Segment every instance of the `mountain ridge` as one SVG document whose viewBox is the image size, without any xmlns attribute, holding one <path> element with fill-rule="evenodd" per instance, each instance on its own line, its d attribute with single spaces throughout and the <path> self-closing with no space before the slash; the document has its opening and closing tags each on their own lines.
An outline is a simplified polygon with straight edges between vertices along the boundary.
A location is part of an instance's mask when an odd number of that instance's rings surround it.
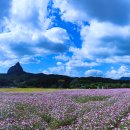
<svg viewBox="0 0 130 130">
<path fill-rule="evenodd" d="M 130 77 L 121 77 L 120 80 L 126 80 L 126 81 L 130 80 Z"/>
<path fill-rule="evenodd" d="M 30 87 L 47 88 L 95 88 L 113 88 L 122 87 L 122 88 L 126 87 L 130 87 L 130 80 L 126 80 L 122 79 L 117 80 L 108 78 L 96 77 L 71 77 L 64 75 L 49 74 L 39 73 L 36 74 L 25 72 L 19 62 L 13 66 L 8 69 L 7 73 L 3 74 L 0 74 L 0 87 L 23 87 L 21 88 Z"/>
</svg>

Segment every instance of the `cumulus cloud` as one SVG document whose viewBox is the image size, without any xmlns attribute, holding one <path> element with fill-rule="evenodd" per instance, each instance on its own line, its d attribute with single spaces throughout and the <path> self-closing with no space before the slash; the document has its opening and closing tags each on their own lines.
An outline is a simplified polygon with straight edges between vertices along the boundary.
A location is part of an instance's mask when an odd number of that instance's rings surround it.
<svg viewBox="0 0 130 130">
<path fill-rule="evenodd" d="M 43 71 L 43 73 L 48 74 L 57 74 L 64 75 L 73 76 L 76 77 L 74 76 L 79 75 L 78 70 L 77 72 L 77 68 L 76 70 L 75 68 L 70 66 L 65 63 L 61 62 L 57 62 L 56 66 L 51 67 Z"/>
<path fill-rule="evenodd" d="M 58 27 L 56 27 L 51 29 L 50 29 L 46 31 L 44 35 L 51 41 L 55 43 L 59 43 L 63 44 L 65 41 L 69 40 L 69 38 L 66 30 Z"/>
<path fill-rule="evenodd" d="M 81 51 L 85 52 L 86 57 L 91 58 L 100 59 L 111 58 L 114 56 L 125 56 L 129 55 L 129 47 L 130 31 L 130 27 L 129 25 L 124 27 L 120 26 L 117 26 L 110 23 L 101 23 L 96 21 L 92 21 L 90 27 L 84 27 L 81 32 L 82 38 L 83 36 L 83 40 L 82 49 L 79 51 L 83 52 Z"/>
<path fill-rule="evenodd" d="M 108 0 L 82 0 L 82 2 L 79 0 L 51 0 L 53 8 L 58 9 L 59 15 L 55 18 L 61 17 L 59 21 L 66 23 L 70 22 L 81 26 L 78 31 L 80 32 L 80 41 L 73 40 L 68 33 L 72 31 L 67 31 L 68 27 L 63 29 L 56 24 L 53 28 L 52 23 L 55 16 L 51 16 L 51 18 L 48 18 L 48 12 L 51 8 L 48 10 L 48 4 L 50 0 L 0 0 L 0 6 L 1 10 L 0 17 L 0 61 L 1 63 L 5 61 L 5 64 L 12 61 L 12 63 L 20 59 L 23 62 L 31 61 L 35 61 L 36 57 L 42 56 L 48 54 L 58 54 L 54 59 L 58 61 L 56 67 L 52 67 L 48 69 L 48 72 L 56 72 L 63 73 L 69 75 L 74 75 L 78 74 L 79 68 L 86 69 L 90 69 L 84 74 L 88 75 L 93 74 L 101 75 L 100 70 L 96 70 L 91 68 L 102 64 L 102 63 L 125 64 L 130 64 L 130 43 L 130 4 L 129 0 L 116 0 L 112 1 Z M 75 41 L 78 42 L 82 42 L 80 47 L 71 46 L 69 45 Z M 89 25 L 82 24 L 85 22 L 89 23 Z M 72 37 L 77 37 L 74 33 Z M 112 70 L 107 73 L 109 74 Z M 60 23 L 60 25 L 64 23 Z"/>
<path fill-rule="evenodd" d="M 56 65 L 47 69 L 48 70 L 44 70 L 43 73 L 51 74 L 54 73 L 58 74 L 62 74 L 75 77 L 76 76 L 82 76 L 79 74 L 84 72 L 82 72 L 83 70 L 81 69 L 90 69 L 92 67 L 98 66 L 98 64 L 94 62 L 85 61 L 84 59 L 79 59 L 73 55 L 72 56 L 68 56 L 65 54 L 61 54 L 59 55 L 54 57 L 54 59 L 56 59 L 58 61 Z"/>
<path fill-rule="evenodd" d="M 110 72 L 109 70 L 108 72 L 107 70 L 106 77 L 117 79 L 118 79 L 122 77 L 130 77 L 130 72 L 127 67 L 123 65 L 122 67 L 121 65 L 121 67 L 117 69 L 111 68 Z"/>
<path fill-rule="evenodd" d="M 128 0 L 116 0 L 112 1 L 108 0 L 97 0 L 99 1 L 91 0 L 82 0 L 82 2 L 79 0 L 72 0 L 68 1 L 73 7 L 82 11 L 85 12 L 89 19 L 92 20 L 90 19 L 95 19 L 101 22 L 109 22 L 120 25 L 127 25 L 129 23 L 130 19 L 130 1 Z"/>
<path fill-rule="evenodd" d="M 65 73 L 65 68 L 63 64 L 61 67 L 61 63 L 60 65 L 58 65 L 55 67 L 48 68 L 48 70 L 44 70 L 43 73 L 48 74 L 55 74 L 53 73 L 58 74 L 67 75 L 67 73 Z"/>
<path fill-rule="evenodd" d="M 80 32 L 81 38 L 83 42 L 81 48 L 73 47 L 70 48 L 70 52 L 74 55 L 69 59 L 66 64 L 66 69 L 67 67 L 69 71 L 74 70 L 74 68 L 92 66 L 100 65 L 103 63 L 108 63 L 129 64 L 130 53 L 130 39 L 130 4 L 129 0 L 117 0 L 113 1 L 105 0 L 97 0 L 99 1 L 91 0 L 82 0 L 82 2 L 79 0 L 64 0 L 60 1 L 58 0 L 54 0 L 54 6 L 60 9 L 61 13 L 62 19 L 66 21 L 73 22 L 88 21 L 90 25 L 91 26 L 86 26 L 82 25 Z M 88 75 L 93 74 L 102 75 L 100 71 L 101 70 L 97 70 L 93 69 L 85 72 Z M 89 61 L 90 62 L 85 62 L 85 60 Z"/>
<path fill-rule="evenodd" d="M 88 78 L 90 76 L 99 77 L 103 77 L 103 75 L 104 75 L 102 71 L 94 69 L 90 69 L 92 70 L 87 70 L 85 73 L 85 74 Z"/>
<path fill-rule="evenodd" d="M 40 56 L 48 54 L 61 53 L 67 50 L 68 49 L 67 40 L 69 40 L 68 34 L 67 34 L 66 30 L 58 27 L 54 27 L 50 29 L 48 29 L 49 25 L 51 21 L 47 18 L 47 8 L 49 0 L 36 0 L 38 1 L 30 0 L 23 0 L 19 1 L 15 0 L 5 2 L 2 0 L 0 6 L 1 4 L 5 7 L 5 11 L 3 7 L 2 8 L 0 18 L 4 17 L 3 23 L 1 25 L 0 23 L 1 31 L 3 28 L 3 30 L 0 34 L 0 44 L 2 47 L 0 48 L 1 54 L 4 57 L 0 58 L 1 61 L 5 60 L 14 59 L 16 60 L 21 59 L 22 62 L 26 60 L 22 60 L 24 56 L 25 57 L 31 57 L 26 59 L 30 60 L 34 57 Z"/>
<path fill-rule="evenodd" d="M 70 51 L 79 57 L 79 56 L 85 59 L 91 59 L 97 61 L 95 62 L 119 62 L 119 59 L 121 59 L 124 57 L 128 57 L 129 55 L 129 48 L 130 30 L 130 4 L 129 0 L 116 0 L 112 2 L 108 0 L 101 0 L 97 1 L 93 0 L 83 0 L 82 2 L 78 0 L 64 0 L 61 2 L 58 0 L 54 0 L 55 5 L 57 8 L 58 6 L 61 11 L 63 19 L 67 21 L 76 21 L 74 22 L 81 21 L 88 21 L 90 25 L 91 26 L 82 26 L 81 31 L 80 29 L 81 35 L 81 37 L 83 41 L 82 46 L 82 48 L 74 48 Z M 113 59 L 116 59 L 116 61 L 113 61 Z M 81 15 L 78 14 L 80 13 Z M 70 18 L 71 15 L 71 20 Z"/>
<path fill-rule="evenodd" d="M 84 20 L 87 19 L 86 13 L 84 11 L 77 9 L 73 6 L 74 5 L 69 2 L 71 1 L 65 0 L 60 1 L 58 0 L 53 0 L 54 4 L 55 9 L 56 8 L 59 8 L 61 12 L 61 16 L 63 20 L 71 22 L 76 22 L 77 23 L 82 21 L 86 21 Z"/>
<path fill-rule="evenodd" d="M 41 25 L 41 27 L 43 23 L 44 24 L 45 19 L 47 12 L 47 7 L 49 0 L 36 0 L 38 1 L 30 0 L 24 0 L 16 1 L 18 0 L 13 0 L 12 2 L 11 13 L 10 11 L 11 15 L 11 19 L 15 22 L 17 22 L 23 24 L 23 23 L 27 26 L 32 26 L 37 27 Z"/>
<path fill-rule="evenodd" d="M 130 72 L 128 68 L 129 67 L 127 67 L 124 65 L 120 66 L 120 67 L 116 69 L 113 67 L 112 66 L 110 71 L 109 69 L 107 72 L 100 71 L 102 70 L 91 69 L 86 71 L 85 74 L 88 78 L 90 76 L 99 77 L 103 77 L 116 79 L 120 79 L 122 77 L 130 77 Z"/>
<path fill-rule="evenodd" d="M 17 33 L 12 32 L 8 33 L 4 34 L 6 33 L 0 35 L 1 43 L 1 45 L 5 48 L 6 52 L 7 50 L 13 53 L 17 56 L 30 55 L 41 55 L 47 52 L 49 53 L 54 52 L 61 52 L 66 50 L 67 48 L 64 44 L 60 44 L 60 42 L 56 42 L 55 40 L 55 42 L 48 39 L 44 34 L 44 31 L 42 35 L 42 32 L 22 32 L 20 29 L 20 32 L 15 32 Z M 57 38 L 58 41 L 58 37 L 54 37 Z M 62 35 L 64 35 L 63 33 Z M 17 42 L 16 40 L 17 38 Z"/>
<path fill-rule="evenodd" d="M 61 61 L 67 61 L 71 58 L 70 57 L 64 54 L 62 54 L 55 56 L 54 59 Z"/>
</svg>

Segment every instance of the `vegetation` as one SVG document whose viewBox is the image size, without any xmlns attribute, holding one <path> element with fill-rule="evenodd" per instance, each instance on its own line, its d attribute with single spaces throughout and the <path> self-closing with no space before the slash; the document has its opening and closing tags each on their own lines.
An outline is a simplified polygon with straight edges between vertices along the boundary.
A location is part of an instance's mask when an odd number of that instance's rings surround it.
<svg viewBox="0 0 130 130">
<path fill-rule="evenodd" d="M 108 96 L 79 96 L 81 97 L 78 96 L 76 97 L 74 97 L 73 100 L 78 103 L 86 103 L 92 101 L 92 102 L 97 101 L 104 101 L 110 97 Z"/>
<path fill-rule="evenodd" d="M 94 77 L 78 78 L 74 78 L 66 76 L 58 75 L 52 75 L 38 74 L 34 74 L 27 73 L 20 75 L 16 75 L 0 74 L 0 87 L 3 88 L 7 87 L 7 88 L 11 87 L 22 88 L 36 88 L 34 87 L 41 88 L 68 88 L 72 89 L 76 88 L 83 89 L 91 89 L 106 88 L 104 89 L 113 88 L 130 88 L 130 80 L 115 80 L 106 78 Z"/>
<path fill-rule="evenodd" d="M 57 91 L 50 93 L 46 92 L 36 93 L 12 93 L 0 92 L 0 129 L 3 130 L 60 130 L 114 130 L 119 130 L 117 129 L 126 130 L 130 130 L 130 89 L 109 89 L 101 90 L 103 89 L 83 90 L 78 90 L 65 90 Z"/>
<path fill-rule="evenodd" d="M 54 89 L 50 88 L 52 89 L 40 88 L 0 88 L 0 92 L 53 92 L 59 90 L 61 89 Z"/>
<path fill-rule="evenodd" d="M 126 77 L 123 77 L 119 80 L 115 80 L 107 78 L 95 77 L 82 77 L 80 78 L 76 77 L 72 77 L 61 75 L 52 75 L 54 74 L 49 75 L 41 73 L 37 74 L 33 74 L 31 73 L 25 72 L 19 62 L 14 65 L 15 66 L 10 67 L 6 74 L 0 74 L 0 88 L 6 88 L 4 87 L 10 88 L 8 87 L 23 88 L 36 88 L 34 87 L 41 88 L 68 88 L 72 89 L 76 88 L 83 89 L 91 89 L 104 88 L 108 89 L 109 88 L 130 88 L 130 78 Z"/>
</svg>

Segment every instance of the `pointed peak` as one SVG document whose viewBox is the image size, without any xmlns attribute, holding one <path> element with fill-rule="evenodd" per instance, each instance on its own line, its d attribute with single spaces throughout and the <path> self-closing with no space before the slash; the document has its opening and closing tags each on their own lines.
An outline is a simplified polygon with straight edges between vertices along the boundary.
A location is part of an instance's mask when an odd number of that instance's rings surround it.
<svg viewBox="0 0 130 130">
<path fill-rule="evenodd" d="M 14 65 L 20 65 L 20 62 L 18 62 Z"/>
<path fill-rule="evenodd" d="M 14 66 L 18 66 L 22 67 L 20 63 L 21 62 L 17 62 Z"/>
<path fill-rule="evenodd" d="M 7 73 L 8 74 L 18 75 L 23 74 L 25 73 L 22 67 L 18 61 L 14 66 L 10 67 Z"/>
</svg>

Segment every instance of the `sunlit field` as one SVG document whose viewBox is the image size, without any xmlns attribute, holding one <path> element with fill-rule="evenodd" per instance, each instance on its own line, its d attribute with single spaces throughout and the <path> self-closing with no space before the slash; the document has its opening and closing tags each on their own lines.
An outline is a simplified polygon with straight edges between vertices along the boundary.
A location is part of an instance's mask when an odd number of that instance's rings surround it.
<svg viewBox="0 0 130 130">
<path fill-rule="evenodd" d="M 28 92 L 26 93 L 31 92 L 53 92 L 61 89 L 53 89 L 39 88 L 0 88 L 0 92 Z"/>
<path fill-rule="evenodd" d="M 130 89 L 126 89 L 96 90 L 67 90 L 45 89 L 17 89 L 11 88 L 13 89 L 1 89 L 0 96 L 0 130 L 58 130 L 118 130 L 119 127 L 122 130 L 130 130 Z"/>
</svg>

